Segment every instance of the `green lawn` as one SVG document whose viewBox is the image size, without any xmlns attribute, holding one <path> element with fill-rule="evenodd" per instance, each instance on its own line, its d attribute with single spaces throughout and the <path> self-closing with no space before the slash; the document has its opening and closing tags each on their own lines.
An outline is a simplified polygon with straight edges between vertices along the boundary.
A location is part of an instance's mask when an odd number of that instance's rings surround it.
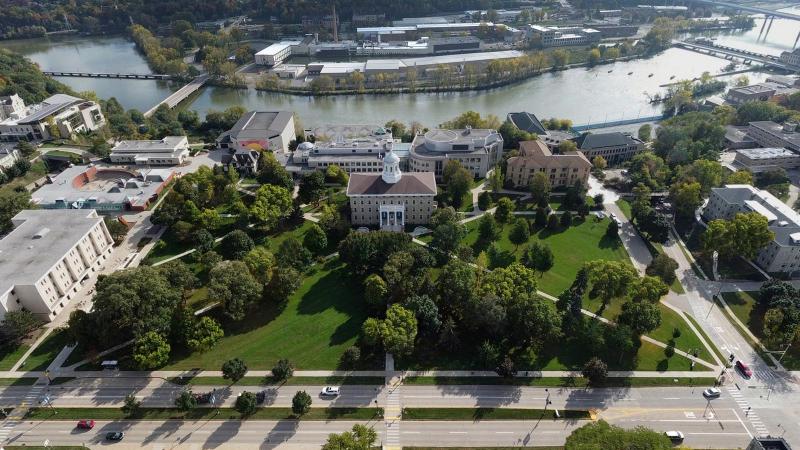
<svg viewBox="0 0 800 450">
<path fill-rule="evenodd" d="M 247 376 L 234 383 L 236 386 L 270 386 L 279 385 L 286 386 L 301 385 L 383 385 L 385 381 L 384 377 L 339 376 L 319 377 L 290 377 L 285 380 L 276 380 L 271 377 L 263 377 Z M 222 377 L 206 376 L 200 376 L 198 377 L 174 377 L 169 379 L 170 382 L 180 385 L 209 386 L 226 386 L 231 385 L 230 381 Z"/>
<path fill-rule="evenodd" d="M 10 370 L 13 366 L 23 355 L 30 347 L 28 344 L 23 344 L 15 348 L 0 352 L 0 370 L 5 371 Z"/>
<path fill-rule="evenodd" d="M 629 220 L 632 218 L 631 206 L 629 202 L 626 200 L 620 198 L 616 202 L 616 204 L 622 211 Z"/>
<path fill-rule="evenodd" d="M 146 420 L 226 420 L 231 419 L 272 420 L 366 420 L 382 418 L 383 412 L 381 408 L 312 408 L 310 412 L 298 418 L 292 413 L 291 408 L 276 407 L 258 408 L 252 416 L 244 417 L 232 408 L 215 408 L 205 407 L 193 409 L 187 412 L 174 408 L 142 408 L 133 419 Z M 107 420 L 122 420 L 128 417 L 118 408 L 32 408 L 26 416 L 26 420 L 71 420 L 84 419 Z"/>
<path fill-rule="evenodd" d="M 407 385 L 501 385 L 555 387 L 584 387 L 588 386 L 588 380 L 580 376 L 576 377 L 542 377 L 538 378 L 530 377 L 522 377 L 518 376 L 514 378 L 488 377 L 406 377 L 403 383 Z M 703 376 L 690 378 L 686 377 L 669 378 L 661 377 L 635 377 L 625 378 L 613 377 L 607 378 L 601 387 L 655 387 L 678 386 L 698 386 L 712 384 L 717 379 Z"/>
<path fill-rule="evenodd" d="M 218 371 L 223 362 L 234 357 L 243 358 L 250 369 L 271 369 L 279 358 L 287 358 L 299 369 L 335 369 L 344 350 L 354 344 L 366 315 L 365 306 L 362 299 L 360 284 L 352 280 L 338 260 L 333 260 L 305 278 L 299 290 L 292 295 L 283 309 L 267 306 L 227 329 L 226 335 L 211 351 L 176 357 L 164 370 L 182 370 L 196 368 Z"/>
<path fill-rule="evenodd" d="M 12 191 L 19 187 L 23 187 L 43 177 L 47 174 L 47 169 L 45 163 L 40 159 L 33 162 L 30 169 L 24 176 L 16 178 L 0 186 L 0 191 Z"/>
<path fill-rule="evenodd" d="M 26 370 L 33 371 L 41 371 L 46 369 L 53 360 L 69 341 L 66 329 L 59 329 L 53 331 L 31 354 L 25 361 L 22 367 Z"/>
<path fill-rule="evenodd" d="M 725 301 L 734 314 L 754 335 L 760 339 L 764 339 L 763 326 L 763 320 L 766 309 L 758 303 L 759 292 L 730 292 L 722 294 Z M 781 360 L 781 364 L 789 370 L 800 370 L 800 344 L 795 340 L 784 357 Z M 785 348 L 768 348 L 768 350 L 775 351 L 783 351 Z M 780 358 L 780 354 L 773 354 L 776 358 Z M 766 362 L 769 360 L 762 355 Z M 744 336 L 749 342 L 751 340 L 745 336 Z"/>
<path fill-rule="evenodd" d="M 619 238 L 607 238 L 605 233 L 610 219 L 597 220 L 592 216 L 588 216 L 585 221 L 575 221 L 575 225 L 567 229 L 560 229 L 555 232 L 545 229 L 532 234 L 531 240 L 538 239 L 549 245 L 555 256 L 554 266 L 538 279 L 539 289 L 552 295 L 557 295 L 570 286 L 576 274 L 585 262 L 600 259 L 626 261 L 630 259 Z M 463 242 L 472 248 L 476 255 L 490 244 L 480 240 L 478 234 L 479 219 L 466 223 L 467 234 Z M 525 244 L 517 247 L 509 241 L 508 234 L 511 227 L 506 224 L 502 230 L 500 239 L 496 242 L 501 250 L 514 251 L 518 259 L 521 254 Z"/>
</svg>

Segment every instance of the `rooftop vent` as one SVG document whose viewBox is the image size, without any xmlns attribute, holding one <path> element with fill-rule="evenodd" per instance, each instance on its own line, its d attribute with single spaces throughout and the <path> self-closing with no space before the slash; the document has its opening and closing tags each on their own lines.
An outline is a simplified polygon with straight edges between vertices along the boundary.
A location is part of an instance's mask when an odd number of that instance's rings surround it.
<svg viewBox="0 0 800 450">
<path fill-rule="evenodd" d="M 45 227 L 40 230 L 35 234 L 34 233 L 33 239 L 40 239 L 47 235 L 50 231 L 50 229 Z"/>
<path fill-rule="evenodd" d="M 783 126 L 783 131 L 787 133 L 789 133 L 794 132 L 798 124 L 793 122 L 785 122 Z"/>
</svg>

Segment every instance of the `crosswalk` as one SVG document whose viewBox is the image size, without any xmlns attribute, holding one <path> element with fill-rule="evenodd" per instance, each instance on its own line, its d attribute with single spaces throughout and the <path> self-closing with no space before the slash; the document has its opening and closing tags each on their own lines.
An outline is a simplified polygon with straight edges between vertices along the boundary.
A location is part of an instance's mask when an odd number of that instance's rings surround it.
<svg viewBox="0 0 800 450">
<path fill-rule="evenodd" d="M 399 387 L 402 381 L 398 380 L 394 382 L 387 383 L 387 396 L 384 414 L 385 434 L 386 432 L 385 440 L 382 447 L 387 450 L 394 449 L 398 449 L 402 448 L 400 440 L 400 427 L 402 416 L 401 393 Z"/>
<path fill-rule="evenodd" d="M 752 425 L 758 436 L 765 436 L 769 435 L 769 431 L 756 412 L 752 408 L 748 401 L 744 397 L 737 387 L 733 386 L 728 386 L 726 389 L 737 404 L 744 413 L 745 417 Z"/>
<path fill-rule="evenodd" d="M 0 425 L 0 447 L 7 440 L 10 434 L 15 427 L 21 424 L 28 409 L 38 404 L 42 394 L 47 385 L 46 379 L 42 384 L 38 383 L 33 385 L 21 402 L 20 405 L 9 412 L 5 420 Z"/>
</svg>

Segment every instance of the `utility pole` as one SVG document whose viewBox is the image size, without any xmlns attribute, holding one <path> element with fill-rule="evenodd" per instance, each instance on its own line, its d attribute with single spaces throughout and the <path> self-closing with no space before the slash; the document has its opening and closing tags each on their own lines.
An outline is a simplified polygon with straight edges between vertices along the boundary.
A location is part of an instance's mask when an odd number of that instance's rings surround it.
<svg viewBox="0 0 800 450">
<path fill-rule="evenodd" d="M 333 38 L 334 42 L 338 42 L 338 23 L 337 19 L 335 3 L 333 3 L 332 8 L 332 18 Z"/>
</svg>

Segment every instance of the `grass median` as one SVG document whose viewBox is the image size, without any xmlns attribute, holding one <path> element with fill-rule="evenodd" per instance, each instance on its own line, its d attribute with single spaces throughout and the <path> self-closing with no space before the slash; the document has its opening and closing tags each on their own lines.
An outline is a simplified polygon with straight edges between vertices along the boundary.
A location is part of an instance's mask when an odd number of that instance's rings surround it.
<svg viewBox="0 0 800 450">
<path fill-rule="evenodd" d="M 588 387 L 588 381 L 582 377 L 519 377 L 510 379 L 498 377 L 406 377 L 403 383 L 407 385 L 498 385 L 544 387 Z M 632 377 L 628 378 L 614 377 L 606 379 L 604 384 L 596 387 L 657 387 L 680 386 L 694 386 L 713 385 L 715 377 Z"/>
<path fill-rule="evenodd" d="M 34 384 L 38 379 L 34 377 L 23 377 L 21 378 L 0 378 L 0 386 L 29 386 Z"/>
<path fill-rule="evenodd" d="M 555 409 L 547 409 L 495 408 L 403 408 L 403 420 L 417 421 L 432 420 L 472 421 L 479 420 L 528 420 L 551 419 L 590 419 L 590 414 L 588 410 L 559 410 L 557 418 Z"/>
<path fill-rule="evenodd" d="M 203 407 L 185 411 L 175 408 L 141 408 L 135 414 L 128 416 L 120 408 L 32 408 L 26 416 L 26 420 L 80 420 L 84 419 L 105 420 L 238 420 L 246 419 L 255 420 L 362 420 L 379 419 L 383 417 L 383 408 L 312 408 L 308 413 L 301 416 L 294 415 L 290 408 L 275 407 L 265 408 L 258 408 L 256 412 L 249 416 L 243 416 L 233 408 L 207 408 Z"/>
</svg>

